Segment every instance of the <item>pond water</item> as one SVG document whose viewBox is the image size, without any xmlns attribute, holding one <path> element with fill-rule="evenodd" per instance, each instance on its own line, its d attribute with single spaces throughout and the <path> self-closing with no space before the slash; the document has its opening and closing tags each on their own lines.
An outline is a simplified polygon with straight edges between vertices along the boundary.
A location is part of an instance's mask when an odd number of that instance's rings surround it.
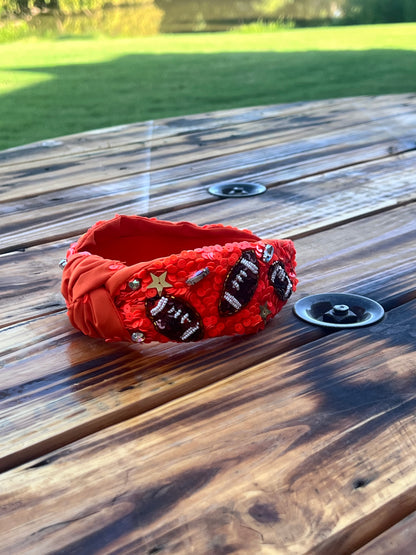
<svg viewBox="0 0 416 555">
<path fill-rule="evenodd" d="M 290 0 L 150 0 L 140 4 L 106 8 L 89 14 L 67 15 L 55 13 L 40 14 L 31 18 L 26 24 L 39 34 L 86 35 L 98 32 L 113 36 L 129 36 L 150 35 L 161 33 L 223 31 L 261 20 L 265 22 L 293 20 L 302 23 L 314 20 L 328 20 L 339 16 L 338 3 L 331 0 Z"/>
<path fill-rule="evenodd" d="M 161 24 L 161 32 L 193 31 L 204 30 L 211 31 L 228 30 L 237 26 L 258 21 L 283 21 L 294 20 L 306 23 L 308 20 L 331 19 L 340 15 L 340 3 L 331 0 L 283 0 L 167 0 L 155 0 L 156 4 L 163 10 L 164 14 Z"/>
</svg>

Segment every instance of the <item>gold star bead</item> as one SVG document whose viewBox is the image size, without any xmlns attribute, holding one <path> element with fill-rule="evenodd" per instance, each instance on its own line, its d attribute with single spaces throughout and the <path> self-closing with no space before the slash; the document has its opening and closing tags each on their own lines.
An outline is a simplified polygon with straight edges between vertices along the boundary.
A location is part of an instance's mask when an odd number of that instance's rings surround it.
<svg viewBox="0 0 416 555">
<path fill-rule="evenodd" d="M 263 320 L 266 321 L 271 312 L 266 304 L 260 306 L 260 315 Z"/>
<path fill-rule="evenodd" d="M 150 273 L 152 280 L 152 281 L 147 287 L 147 289 L 154 288 L 156 288 L 159 295 L 160 295 L 164 288 L 169 288 L 173 286 L 166 281 L 167 271 L 165 271 L 159 276 L 154 275 L 156 274 Z"/>
</svg>

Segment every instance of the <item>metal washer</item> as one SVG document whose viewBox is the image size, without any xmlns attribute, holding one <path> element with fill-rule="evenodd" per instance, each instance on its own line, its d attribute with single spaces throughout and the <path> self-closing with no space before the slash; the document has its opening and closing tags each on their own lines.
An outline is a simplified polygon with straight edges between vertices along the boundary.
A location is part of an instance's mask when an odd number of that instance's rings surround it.
<svg viewBox="0 0 416 555">
<path fill-rule="evenodd" d="M 241 198 L 253 196 L 257 195 L 262 194 L 268 190 L 265 186 L 256 183 L 244 182 L 233 182 L 235 183 L 221 184 L 217 184 L 212 186 L 208 188 L 208 192 L 213 195 L 223 198 Z"/>
<path fill-rule="evenodd" d="M 378 303 L 370 298 L 358 295 L 346 293 L 324 293 L 305 297 L 296 302 L 293 308 L 294 314 L 303 320 L 312 324 L 324 327 L 348 329 L 366 326 L 374 324 L 382 319 L 385 313 L 383 307 Z M 330 305 L 336 311 L 340 305 L 344 305 L 349 308 L 354 312 L 354 308 L 359 315 L 356 322 L 348 323 L 340 323 L 325 321 L 319 318 L 323 317 L 323 311 L 321 315 L 320 310 L 325 311 Z M 326 304 L 326 309 L 319 308 L 324 307 Z"/>
</svg>

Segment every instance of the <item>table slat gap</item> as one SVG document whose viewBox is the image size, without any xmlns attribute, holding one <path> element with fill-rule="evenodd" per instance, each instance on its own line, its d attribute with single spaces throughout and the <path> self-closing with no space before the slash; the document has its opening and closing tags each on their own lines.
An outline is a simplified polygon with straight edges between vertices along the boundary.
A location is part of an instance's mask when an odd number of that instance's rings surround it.
<svg viewBox="0 0 416 555">
<path fill-rule="evenodd" d="M 414 555 L 416 522 L 416 512 L 405 514 L 410 503 L 406 500 L 396 499 L 391 502 L 396 504 L 391 509 L 396 521 L 394 524 L 389 518 L 385 525 L 385 529 L 381 528 L 381 533 L 355 552 L 355 555 L 386 555 L 387 549 L 391 553 L 399 553 L 402 555 Z M 398 520 L 396 519 L 404 513 L 403 519 Z M 400 507 L 400 514 L 398 516 L 396 512 Z"/>
</svg>

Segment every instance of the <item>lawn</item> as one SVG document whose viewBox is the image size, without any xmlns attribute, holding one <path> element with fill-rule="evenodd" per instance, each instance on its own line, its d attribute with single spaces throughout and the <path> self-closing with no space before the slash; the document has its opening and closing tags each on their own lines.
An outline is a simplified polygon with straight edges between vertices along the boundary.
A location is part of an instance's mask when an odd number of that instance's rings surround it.
<svg viewBox="0 0 416 555">
<path fill-rule="evenodd" d="M 227 108 L 346 96 L 416 92 L 416 23 L 406 24 L 298 29 L 253 33 L 236 32 L 208 34 L 166 35 L 128 39 L 97 38 L 48 40 L 30 39 L 0 45 L 0 149 L 80 131 L 137 121 Z"/>
</svg>

